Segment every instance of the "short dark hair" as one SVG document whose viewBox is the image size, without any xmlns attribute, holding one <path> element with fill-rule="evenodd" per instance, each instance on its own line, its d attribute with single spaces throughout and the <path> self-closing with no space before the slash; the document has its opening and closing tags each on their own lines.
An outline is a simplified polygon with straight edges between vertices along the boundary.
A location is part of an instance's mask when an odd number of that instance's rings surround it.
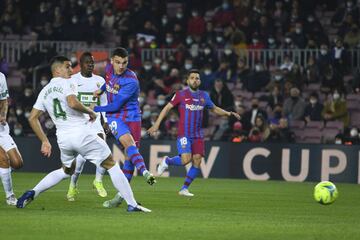
<svg viewBox="0 0 360 240">
<path fill-rule="evenodd" d="M 200 71 L 197 69 L 191 69 L 188 73 L 187 77 L 189 77 L 192 73 L 196 73 L 200 75 Z"/>
<path fill-rule="evenodd" d="M 83 53 L 82 54 L 80 57 L 80 63 L 82 63 L 86 57 L 90 57 L 91 58 L 92 57 L 92 53 L 87 51 Z"/>
<path fill-rule="evenodd" d="M 67 61 L 70 61 L 70 59 L 64 56 L 60 55 L 56 56 L 54 56 L 50 61 L 49 66 L 50 64 L 51 71 L 55 70 L 54 69 L 54 66 L 57 64 L 62 64 Z"/>
<path fill-rule="evenodd" d="M 116 48 L 112 53 L 112 57 L 117 56 L 121 57 L 122 58 L 128 57 L 128 55 L 129 55 L 127 50 L 125 48 L 119 47 L 121 48 Z"/>
</svg>

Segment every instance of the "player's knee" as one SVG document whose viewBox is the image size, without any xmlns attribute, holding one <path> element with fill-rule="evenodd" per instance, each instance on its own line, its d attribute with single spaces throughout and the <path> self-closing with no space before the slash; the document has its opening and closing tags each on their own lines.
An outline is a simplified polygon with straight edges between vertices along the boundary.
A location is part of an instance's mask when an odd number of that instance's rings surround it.
<svg viewBox="0 0 360 240">
<path fill-rule="evenodd" d="M 194 156 L 193 159 L 193 165 L 196 167 L 200 167 L 201 163 L 201 161 L 202 157 L 200 156 Z"/>
<path fill-rule="evenodd" d="M 182 162 L 184 165 L 185 165 L 191 162 L 192 158 L 191 159 L 191 155 L 183 155 L 181 156 Z"/>
<path fill-rule="evenodd" d="M 111 154 L 108 158 L 103 161 L 100 165 L 107 170 L 113 167 L 116 163 L 113 159 Z"/>
<path fill-rule="evenodd" d="M 10 166 L 14 169 L 19 169 L 23 167 L 23 160 L 20 154 L 16 153 L 17 154 L 11 154 L 10 157 Z"/>
<path fill-rule="evenodd" d="M 65 167 L 63 167 L 63 169 L 65 173 L 65 174 L 70 175 L 72 175 L 74 173 L 75 167 L 69 167 L 71 168 Z"/>
</svg>

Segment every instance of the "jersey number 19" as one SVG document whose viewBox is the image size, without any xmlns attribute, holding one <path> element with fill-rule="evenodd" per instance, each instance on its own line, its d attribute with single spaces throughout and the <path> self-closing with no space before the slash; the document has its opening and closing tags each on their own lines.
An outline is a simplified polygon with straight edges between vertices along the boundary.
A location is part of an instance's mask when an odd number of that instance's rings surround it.
<svg viewBox="0 0 360 240">
<path fill-rule="evenodd" d="M 60 101 L 56 98 L 54 99 L 53 100 L 53 109 L 55 118 L 63 118 L 61 119 L 66 120 L 66 112 L 64 112 L 61 106 Z"/>
</svg>

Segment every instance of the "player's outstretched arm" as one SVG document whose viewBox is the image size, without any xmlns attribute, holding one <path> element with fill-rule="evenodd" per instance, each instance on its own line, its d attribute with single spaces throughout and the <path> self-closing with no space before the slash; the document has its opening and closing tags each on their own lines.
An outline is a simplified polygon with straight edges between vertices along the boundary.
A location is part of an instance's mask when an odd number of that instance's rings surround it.
<svg viewBox="0 0 360 240">
<path fill-rule="evenodd" d="M 8 100 L 6 99 L 2 99 L 4 100 L 0 100 L 0 123 L 1 125 L 5 125 L 6 124 L 6 120 L 8 109 Z"/>
<path fill-rule="evenodd" d="M 153 126 L 148 129 L 147 132 L 151 135 L 155 134 L 158 130 L 162 121 L 169 112 L 173 107 L 174 106 L 170 103 L 168 103 L 162 110 L 160 113 L 159 117 L 158 117 Z"/>
<path fill-rule="evenodd" d="M 68 95 L 66 98 L 67 102 L 69 106 L 69 107 L 73 109 L 89 115 L 90 116 L 90 120 L 93 121 L 95 120 L 97 116 L 95 112 L 91 109 L 85 106 L 77 99 L 76 95 Z"/>
<path fill-rule="evenodd" d="M 210 110 L 214 113 L 220 116 L 226 116 L 228 117 L 233 116 L 239 120 L 241 119 L 240 115 L 238 113 L 230 111 L 226 111 L 223 109 L 219 107 L 215 106 Z"/>
<path fill-rule="evenodd" d="M 33 108 L 31 112 L 28 121 L 29 119 L 29 123 L 32 129 L 36 135 L 40 140 L 42 142 L 41 151 L 44 156 L 49 157 L 50 157 L 51 153 L 51 145 L 48 139 L 41 126 L 39 119 L 40 115 L 44 112 L 43 111 Z"/>
</svg>

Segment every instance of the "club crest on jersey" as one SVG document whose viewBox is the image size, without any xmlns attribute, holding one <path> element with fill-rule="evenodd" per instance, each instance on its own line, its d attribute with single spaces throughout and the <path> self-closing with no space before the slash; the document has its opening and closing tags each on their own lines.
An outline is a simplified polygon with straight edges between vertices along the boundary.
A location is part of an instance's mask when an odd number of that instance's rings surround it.
<svg viewBox="0 0 360 240">
<path fill-rule="evenodd" d="M 200 100 L 203 105 L 205 101 L 205 100 L 206 99 L 202 98 Z"/>
<path fill-rule="evenodd" d="M 99 89 L 101 87 L 101 83 L 97 82 L 96 85 Z"/>
<path fill-rule="evenodd" d="M 114 85 L 114 87 L 112 87 L 108 84 L 106 84 L 106 91 L 113 94 L 118 94 L 120 88 L 118 84 Z"/>
</svg>

